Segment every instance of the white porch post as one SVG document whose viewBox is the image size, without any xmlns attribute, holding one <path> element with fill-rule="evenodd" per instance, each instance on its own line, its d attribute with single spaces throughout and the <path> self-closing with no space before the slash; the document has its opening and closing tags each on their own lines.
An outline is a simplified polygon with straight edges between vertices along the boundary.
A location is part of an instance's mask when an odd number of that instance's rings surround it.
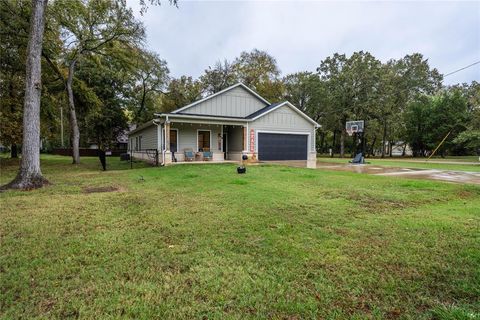
<svg viewBox="0 0 480 320">
<path fill-rule="evenodd" d="M 170 121 L 167 120 L 165 123 L 165 144 L 164 148 L 165 152 L 164 153 L 165 157 L 164 162 L 165 164 L 169 164 L 172 163 L 172 155 L 170 151 Z"/>
<path fill-rule="evenodd" d="M 248 124 L 247 126 L 243 126 L 243 152 L 246 153 L 248 152 Z"/>
</svg>

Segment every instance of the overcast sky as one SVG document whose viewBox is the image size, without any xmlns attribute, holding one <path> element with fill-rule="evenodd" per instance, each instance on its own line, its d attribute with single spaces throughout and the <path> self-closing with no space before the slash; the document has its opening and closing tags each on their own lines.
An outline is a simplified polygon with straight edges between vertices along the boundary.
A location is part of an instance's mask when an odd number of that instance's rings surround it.
<svg viewBox="0 0 480 320">
<path fill-rule="evenodd" d="M 349 54 L 361 50 L 368 51 L 382 61 L 403 56 L 410 53 L 419 52 L 429 59 L 431 66 L 438 68 L 440 72 L 445 74 L 480 60 L 480 1 L 462 2 L 442 2 L 438 1 L 424 2 L 378 2 L 262 1 L 191 1 L 179 0 L 179 9 L 168 5 L 166 0 L 158 7 L 150 7 L 145 15 L 139 15 L 139 0 L 128 0 L 135 13 L 144 23 L 147 30 L 148 48 L 160 54 L 167 62 L 172 76 L 190 75 L 197 78 L 210 65 L 221 59 L 233 60 L 242 51 L 249 51 L 255 48 L 267 51 L 276 58 L 283 75 L 299 71 L 314 71 L 322 59 L 336 52 Z M 475 80 L 480 81 L 480 63 L 470 68 L 445 78 L 445 83 L 450 84 Z"/>
</svg>

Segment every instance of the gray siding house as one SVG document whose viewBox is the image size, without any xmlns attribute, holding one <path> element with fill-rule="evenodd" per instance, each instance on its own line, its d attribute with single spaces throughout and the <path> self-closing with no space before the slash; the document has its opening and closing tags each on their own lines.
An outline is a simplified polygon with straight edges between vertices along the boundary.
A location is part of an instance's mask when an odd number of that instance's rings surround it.
<svg viewBox="0 0 480 320">
<path fill-rule="evenodd" d="M 242 83 L 238 83 L 219 92 L 169 113 L 155 114 L 156 118 L 138 127 L 129 133 L 129 150 L 132 150 L 134 157 L 142 158 L 142 150 L 155 149 L 159 151 L 160 161 L 164 164 L 185 161 L 185 152 L 191 151 L 196 154 L 200 154 L 206 151 L 211 153 L 213 161 L 240 160 L 243 155 L 247 155 L 251 161 L 306 160 L 314 163 L 316 159 L 315 138 L 315 130 L 319 127 L 317 123 L 287 101 L 272 104 Z"/>
</svg>

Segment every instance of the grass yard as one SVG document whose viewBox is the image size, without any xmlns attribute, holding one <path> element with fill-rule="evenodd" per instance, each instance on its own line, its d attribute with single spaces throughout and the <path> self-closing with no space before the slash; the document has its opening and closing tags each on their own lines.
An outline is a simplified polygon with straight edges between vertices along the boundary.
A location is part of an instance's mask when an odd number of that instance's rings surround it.
<svg viewBox="0 0 480 320">
<path fill-rule="evenodd" d="M 480 172 L 480 162 L 478 162 L 478 157 L 475 158 L 471 157 L 452 157 L 442 160 L 437 158 L 430 160 L 434 162 L 427 161 L 423 158 L 387 158 L 383 159 L 379 158 L 367 158 L 366 160 L 369 164 L 393 167 L 403 167 L 425 169 L 451 170 L 456 171 L 461 171 Z M 339 158 L 321 157 L 317 158 L 317 161 L 331 163 L 347 163 L 352 159 L 348 156 L 344 158 Z M 465 163 L 465 164 L 460 162 L 476 162 L 476 164 Z M 459 163 L 447 163 L 453 161 Z M 438 163 L 443 160 L 445 163 Z"/>
<path fill-rule="evenodd" d="M 28 318 L 245 319 L 480 319 L 480 187 L 421 180 L 410 180 L 334 171 L 304 169 L 279 166 L 250 166 L 246 175 L 236 175 L 235 165 L 181 165 L 162 168 L 150 167 L 128 170 L 128 165 L 109 158 L 109 163 L 115 170 L 100 172 L 97 158 L 82 158 L 83 164 L 73 167 L 68 157 L 42 156 L 43 172 L 53 184 L 40 190 L 25 192 L 10 191 L 1 193 L 0 236 L 0 317 L 5 319 Z M 8 182 L 15 174 L 18 164 L 1 158 L 1 183 Z"/>
</svg>

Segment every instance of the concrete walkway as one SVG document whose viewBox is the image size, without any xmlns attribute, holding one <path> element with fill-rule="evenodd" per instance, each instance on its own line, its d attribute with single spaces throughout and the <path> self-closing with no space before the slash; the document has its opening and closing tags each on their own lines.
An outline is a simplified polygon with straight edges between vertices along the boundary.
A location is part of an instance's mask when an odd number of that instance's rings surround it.
<svg viewBox="0 0 480 320">
<path fill-rule="evenodd" d="M 322 169 L 353 172 L 370 174 L 384 176 L 392 176 L 409 178 L 435 180 L 459 183 L 465 183 L 480 184 L 480 172 L 455 171 L 449 170 L 406 168 L 392 167 L 373 165 L 358 165 L 333 163 L 317 162 L 317 169 Z"/>
<path fill-rule="evenodd" d="M 456 171 L 448 170 L 426 169 L 412 168 L 392 167 L 366 164 L 362 165 L 354 165 L 347 163 L 332 163 L 320 161 L 317 161 L 316 168 L 320 169 L 351 172 L 384 176 L 391 176 L 418 179 L 423 179 L 434 180 L 458 183 L 463 183 L 480 184 L 480 172 Z M 258 163 L 259 164 L 277 164 L 295 167 L 307 167 L 307 161 L 267 161 Z M 408 167 L 408 162 L 404 164 Z"/>
</svg>

